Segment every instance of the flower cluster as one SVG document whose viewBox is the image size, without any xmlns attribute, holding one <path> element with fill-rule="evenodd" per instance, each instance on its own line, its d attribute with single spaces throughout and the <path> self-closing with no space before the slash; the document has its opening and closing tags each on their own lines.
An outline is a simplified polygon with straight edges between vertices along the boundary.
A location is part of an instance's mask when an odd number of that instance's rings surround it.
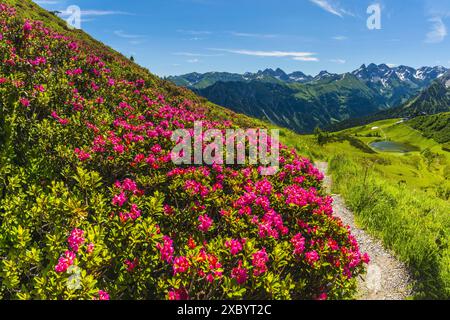
<svg viewBox="0 0 450 320">
<path fill-rule="evenodd" d="M 64 254 L 64 255 L 60 257 L 56 266 L 55 265 L 55 270 L 56 272 L 61 273 L 66 272 L 69 267 L 73 265 L 76 257 L 75 253 L 74 253 L 71 251 L 67 250 Z"/>
<path fill-rule="evenodd" d="M 85 238 L 82 236 L 84 235 L 84 231 L 79 229 L 75 229 L 77 228 L 73 229 L 69 237 L 68 236 L 68 241 L 70 249 L 74 252 L 77 253 L 79 249 L 79 246 L 85 242 Z"/>
<path fill-rule="evenodd" d="M 269 260 L 265 247 L 263 249 L 253 254 L 252 259 L 252 264 L 254 268 L 252 273 L 256 276 L 259 276 L 263 274 L 267 271 L 267 267 L 266 264 Z"/>
<path fill-rule="evenodd" d="M 280 168 L 273 176 L 261 176 L 263 167 L 249 164 L 230 166 L 222 164 L 176 166 L 170 159 L 175 142 L 171 136 L 176 129 L 185 129 L 194 137 L 194 122 L 201 121 L 205 129 L 225 130 L 259 126 L 257 122 L 211 105 L 191 92 L 171 85 L 131 63 L 127 59 L 92 41 L 74 39 L 75 33 L 60 34 L 35 21 L 15 18 L 13 9 L 0 3 L 0 100 L 6 102 L 1 119 L 15 119 L 15 125 L 5 131 L 2 140 L 7 142 L 1 176 L 12 185 L 2 189 L 0 217 L 0 255 L 7 258 L 0 271 L 14 279 L 0 284 L 0 291 L 14 299 L 25 291 L 37 298 L 73 298 L 107 300 L 109 296 L 127 299 L 211 299 L 220 298 L 335 299 L 351 297 L 355 280 L 370 258 L 361 252 L 355 239 L 339 219 L 333 216 L 331 197 L 326 196 L 321 184 L 323 176 L 308 159 L 276 141 L 267 141 L 268 146 L 280 145 Z M 67 271 L 73 265 L 82 270 L 84 289 L 72 292 L 64 290 L 69 275 Z M 22 251 L 9 245 L 20 238 Z M 206 142 L 194 141 L 195 145 L 206 151 Z M 42 289 L 41 278 L 49 287 Z M 266 285 L 274 280 L 278 285 Z M 244 143 L 238 149 L 248 148 Z"/>
</svg>

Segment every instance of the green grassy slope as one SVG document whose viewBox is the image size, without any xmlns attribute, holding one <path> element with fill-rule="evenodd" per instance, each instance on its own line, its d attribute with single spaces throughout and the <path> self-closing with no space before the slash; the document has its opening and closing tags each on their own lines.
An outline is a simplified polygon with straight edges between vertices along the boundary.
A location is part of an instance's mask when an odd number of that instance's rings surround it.
<svg viewBox="0 0 450 320">
<path fill-rule="evenodd" d="M 317 144 L 317 136 L 300 136 L 296 143 L 307 146 L 318 158 L 327 159 L 330 163 L 330 168 L 334 183 L 333 190 L 344 197 L 348 206 L 355 212 L 358 224 L 376 236 L 382 239 L 386 246 L 392 249 L 410 268 L 416 280 L 416 298 L 448 298 L 450 294 L 450 249 L 450 153 L 443 144 L 428 137 L 439 136 L 449 127 L 440 125 L 439 119 L 444 122 L 448 115 L 444 114 L 439 116 L 419 118 L 413 121 L 403 122 L 398 119 L 383 120 L 331 134 L 325 136 L 323 145 Z M 407 153 L 378 152 L 370 149 L 370 144 L 377 141 L 388 141 L 402 143 L 410 146 L 412 151 Z M 418 122 L 421 126 L 421 131 L 414 129 Z"/>
<path fill-rule="evenodd" d="M 375 122 L 364 126 L 348 129 L 334 134 L 330 144 L 328 143 L 323 146 L 324 154 L 335 155 L 345 151 L 350 157 L 361 159 L 371 159 L 374 163 L 374 169 L 390 181 L 397 183 L 405 183 L 412 188 L 416 188 L 425 192 L 433 192 L 436 186 L 447 180 L 446 174 L 450 163 L 450 154 L 441 143 L 426 137 L 420 132 L 414 129 L 409 122 L 398 123 L 400 119 L 390 119 Z M 406 154 L 396 153 L 378 152 L 373 154 L 351 144 L 351 139 L 357 139 L 367 147 L 373 142 L 383 140 L 387 140 L 401 143 L 411 147 L 412 151 Z"/>
<path fill-rule="evenodd" d="M 437 115 L 427 116 L 422 116 L 408 121 L 408 125 L 421 132 L 424 136 L 432 139 L 438 142 L 442 143 L 446 143 L 450 141 L 450 113 L 442 113 Z"/>
<path fill-rule="evenodd" d="M 194 121 L 202 121 L 204 127 L 217 129 L 260 128 L 266 124 L 218 107 L 193 94 L 161 80 L 110 49 L 84 39 L 85 34 L 64 29 L 57 18 L 27 1 L 16 1 L 19 17 L 10 8 L 0 5 L 0 77 L 0 299 L 217 299 L 350 299 L 355 293 L 357 277 L 362 274 L 368 258 L 360 252 L 349 231 L 331 215 L 331 203 L 321 186 L 322 174 L 306 159 L 284 147 L 279 150 L 284 160 L 276 174 L 262 177 L 260 165 L 220 165 L 177 165 L 172 161 L 176 129 L 193 129 Z M 46 24 L 53 25 L 70 37 L 64 37 L 46 28 Z M 25 17 L 37 17 L 45 22 L 23 21 Z M 206 143 L 196 141 L 192 143 L 206 148 Z M 322 232 L 309 232 L 313 226 Z M 242 247 L 235 252 L 228 247 Z M 325 246 L 326 241 L 337 245 Z"/>
</svg>

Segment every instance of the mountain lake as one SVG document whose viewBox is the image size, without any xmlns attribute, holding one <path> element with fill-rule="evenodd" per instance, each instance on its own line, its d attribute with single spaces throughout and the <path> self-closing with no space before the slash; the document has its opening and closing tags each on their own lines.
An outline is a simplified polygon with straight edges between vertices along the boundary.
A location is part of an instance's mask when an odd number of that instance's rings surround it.
<svg viewBox="0 0 450 320">
<path fill-rule="evenodd" d="M 376 141 L 378 142 L 373 142 L 368 145 L 376 151 L 381 152 L 403 153 L 407 153 L 413 151 L 417 151 L 418 149 L 417 147 L 398 142 L 392 141 Z"/>
</svg>

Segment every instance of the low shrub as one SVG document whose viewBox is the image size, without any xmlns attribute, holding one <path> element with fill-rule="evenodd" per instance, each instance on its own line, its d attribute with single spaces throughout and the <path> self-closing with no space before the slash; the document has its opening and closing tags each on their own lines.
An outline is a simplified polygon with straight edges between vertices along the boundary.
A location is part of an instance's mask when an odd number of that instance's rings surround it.
<svg viewBox="0 0 450 320">
<path fill-rule="evenodd" d="M 143 72 L 125 59 L 49 29 L 41 22 L 16 19 L 14 9 L 0 4 L 0 122 L 1 126 L 0 171 L 0 295 L 3 299 L 325 299 L 351 298 L 355 291 L 355 278 L 363 272 L 367 256 L 360 253 L 357 242 L 340 220 L 332 216 L 331 198 L 325 195 L 321 187 L 322 174 L 293 150 L 281 147 L 280 169 L 274 176 L 262 177 L 258 166 L 226 166 L 217 162 L 210 166 L 175 166 L 171 161 L 171 151 L 175 144 L 171 137 L 175 129 L 192 129 L 194 121 L 201 121 L 204 127 L 224 130 L 255 122 L 204 103 L 188 92 L 174 87 L 152 76 L 136 77 Z"/>
</svg>

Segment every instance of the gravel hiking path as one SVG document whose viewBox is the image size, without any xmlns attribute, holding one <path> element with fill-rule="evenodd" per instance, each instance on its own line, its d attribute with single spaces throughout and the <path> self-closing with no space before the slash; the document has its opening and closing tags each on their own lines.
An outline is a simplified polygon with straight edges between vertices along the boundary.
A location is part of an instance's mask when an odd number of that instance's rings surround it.
<svg viewBox="0 0 450 320">
<path fill-rule="evenodd" d="M 371 260 L 367 268 L 367 273 L 358 279 L 358 293 L 356 298 L 359 300 L 403 300 L 412 295 L 412 291 L 413 283 L 410 275 L 405 265 L 394 257 L 383 245 L 381 241 L 373 237 L 360 228 L 355 223 L 354 215 L 346 206 L 343 198 L 339 195 L 333 194 L 332 196 L 334 200 L 333 204 L 334 214 L 342 220 L 344 224 L 350 226 L 352 234 L 354 235 L 358 242 L 362 253 L 366 252 L 370 255 Z M 324 162 L 319 162 L 315 164 L 321 172 L 325 174 L 324 184 L 327 190 L 331 191 L 332 180 L 331 176 L 327 174 L 328 170 L 328 163 Z"/>
</svg>

